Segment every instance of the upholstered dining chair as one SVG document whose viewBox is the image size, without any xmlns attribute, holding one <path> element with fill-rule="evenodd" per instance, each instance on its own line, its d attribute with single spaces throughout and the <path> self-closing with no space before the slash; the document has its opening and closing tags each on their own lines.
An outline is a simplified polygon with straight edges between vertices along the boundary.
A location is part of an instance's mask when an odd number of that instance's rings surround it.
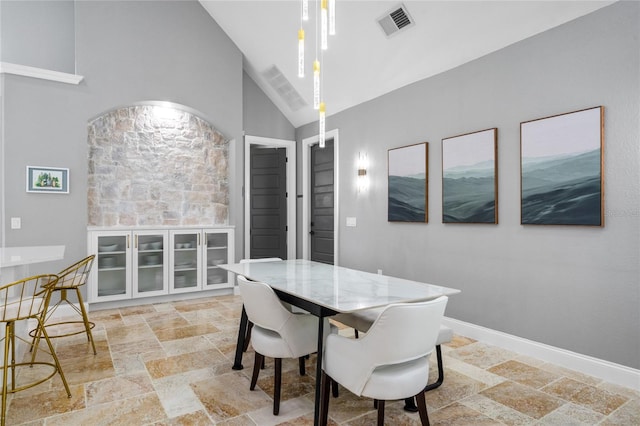
<svg viewBox="0 0 640 426">
<path fill-rule="evenodd" d="M 245 263 L 258 263 L 276 261 L 282 261 L 282 259 L 277 257 L 273 257 L 269 258 L 249 259 L 248 258 L 242 259 L 238 262 L 242 264 Z M 247 352 L 250 341 L 252 329 L 253 328 L 253 324 L 250 320 L 247 325 L 247 329 L 246 331 L 244 343 L 243 352 Z M 289 305 L 285 303 L 285 307 L 289 308 Z"/>
<path fill-rule="evenodd" d="M 44 316 L 43 321 L 46 328 L 50 330 L 56 329 L 61 331 L 58 333 L 49 335 L 49 338 L 54 338 L 65 337 L 82 333 L 86 333 L 88 341 L 91 343 L 94 355 L 97 353 L 91 330 L 95 324 L 89 320 L 80 289 L 80 287 L 86 284 L 93 264 L 95 259 L 95 255 L 91 255 L 69 266 L 57 274 L 59 278 L 51 289 L 49 297 L 46 301 Z M 53 317 L 57 309 L 64 305 L 70 306 L 78 315 L 78 319 L 74 319 L 62 321 L 54 322 Z M 76 328 L 67 332 L 62 331 L 64 326 L 73 324 L 82 325 L 80 329 Z M 68 299 L 68 292 L 75 292 L 76 297 L 78 302 L 77 306 Z M 60 299 L 52 306 L 49 304 L 54 293 L 60 293 Z M 37 328 L 30 331 L 30 335 L 34 338 L 34 344 L 36 339 Z"/>
<path fill-rule="evenodd" d="M 300 374 L 304 376 L 304 357 L 317 351 L 318 318 L 310 314 L 299 314 L 293 313 L 284 307 L 271 287 L 264 283 L 256 281 L 251 281 L 243 276 L 237 276 L 238 283 L 248 318 L 253 324 L 252 345 L 255 351 L 255 357 L 250 389 L 254 391 L 264 357 L 270 357 L 275 359 L 274 385 L 274 396 L 273 415 L 279 414 L 281 380 L 282 358 L 299 358 Z"/>
<path fill-rule="evenodd" d="M 376 308 L 348 313 L 337 314 L 331 318 L 345 325 L 354 329 L 355 336 L 358 338 L 360 332 L 366 333 L 384 308 Z M 429 391 L 438 387 L 444 382 L 444 371 L 441 345 L 450 342 L 453 337 L 453 330 L 450 328 L 441 324 L 435 346 L 438 372 L 438 377 L 434 382 L 429 384 L 425 387 L 425 391 Z"/>
<path fill-rule="evenodd" d="M 377 425 L 384 425 L 384 411 L 385 401 L 415 397 L 422 425 L 429 425 L 424 389 L 428 381 L 429 369 L 429 357 L 435 346 L 441 321 L 448 299 L 445 295 L 434 300 L 417 303 L 405 303 L 393 304 L 385 307 L 373 323 L 364 337 L 353 339 L 335 334 L 328 335 L 324 348 L 324 361 L 322 377 L 322 399 L 321 424 L 327 424 L 329 401 L 329 385 L 334 381 L 340 383 L 348 390 L 356 395 L 372 398 L 377 401 L 378 413 Z"/>
<path fill-rule="evenodd" d="M 57 283 L 58 279 L 57 275 L 37 275 L 7 284 L 0 288 L 0 322 L 4 324 L 2 376 L 2 408 L 0 425 L 4 426 L 6 421 L 7 395 L 31 388 L 48 380 L 58 372 L 62 381 L 68 397 L 71 397 L 70 390 L 56 354 L 43 322 L 43 315 L 46 305 L 46 301 L 50 296 L 50 291 Z M 36 361 L 32 358 L 31 362 L 16 362 L 16 340 L 21 340 L 30 345 L 37 345 L 42 337 L 46 341 L 52 360 Z M 27 341 L 16 334 L 16 322 L 35 320 L 39 331 L 36 335 L 35 343 Z M 21 383 L 20 378 L 21 367 L 33 367 L 34 365 L 51 367 L 50 373 L 45 367 L 43 376 L 34 379 L 28 373 L 29 383 Z"/>
</svg>

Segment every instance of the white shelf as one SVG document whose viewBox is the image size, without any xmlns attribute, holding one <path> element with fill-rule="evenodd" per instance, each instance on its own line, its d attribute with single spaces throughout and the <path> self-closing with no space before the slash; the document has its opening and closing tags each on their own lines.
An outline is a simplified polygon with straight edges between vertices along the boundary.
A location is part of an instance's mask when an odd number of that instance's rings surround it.
<svg viewBox="0 0 640 426">
<path fill-rule="evenodd" d="M 16 64 L 5 62 L 0 62 L 0 73 L 9 74 L 35 78 L 64 83 L 77 85 L 82 81 L 84 77 L 80 75 L 72 74 L 23 65 Z"/>
<path fill-rule="evenodd" d="M 99 267 L 98 270 L 99 272 L 110 271 L 120 271 L 125 270 L 125 267 Z"/>
</svg>

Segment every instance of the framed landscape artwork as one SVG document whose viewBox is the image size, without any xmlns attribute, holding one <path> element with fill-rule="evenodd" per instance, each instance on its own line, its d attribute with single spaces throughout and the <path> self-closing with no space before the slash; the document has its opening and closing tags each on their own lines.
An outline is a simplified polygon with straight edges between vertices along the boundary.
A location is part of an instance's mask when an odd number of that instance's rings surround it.
<svg viewBox="0 0 640 426">
<path fill-rule="evenodd" d="M 27 166 L 26 173 L 26 188 L 27 192 L 52 193 L 69 193 L 69 168 L 63 168 L 43 167 L 35 166 Z"/>
<path fill-rule="evenodd" d="M 521 224 L 603 226 L 603 173 L 602 169 L 603 149 L 603 128 L 604 108 L 601 106 L 521 123 Z"/>
<path fill-rule="evenodd" d="M 426 223 L 428 219 L 427 198 L 428 172 L 427 168 L 428 160 L 428 143 L 421 143 L 413 145 L 388 150 L 388 222 L 419 222 Z"/>
<path fill-rule="evenodd" d="M 448 138 L 442 139 L 442 167 L 443 173 L 442 187 L 443 195 L 443 223 L 481 223 L 494 224 L 498 223 L 497 204 L 497 128 L 490 129 Z"/>
</svg>

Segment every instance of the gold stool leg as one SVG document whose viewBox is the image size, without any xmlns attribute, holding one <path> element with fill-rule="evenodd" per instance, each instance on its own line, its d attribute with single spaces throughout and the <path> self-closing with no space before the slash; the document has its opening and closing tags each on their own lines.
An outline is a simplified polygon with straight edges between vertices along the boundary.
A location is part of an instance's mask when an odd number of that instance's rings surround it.
<svg viewBox="0 0 640 426">
<path fill-rule="evenodd" d="M 52 356 L 59 374 L 63 382 L 66 391 L 69 398 L 71 398 L 71 393 L 57 356 L 55 351 L 40 317 L 38 317 L 38 327 L 40 327 L 43 335 L 47 343 Z"/>
<path fill-rule="evenodd" d="M 3 373 L 2 396 L 2 409 L 0 425 L 4 426 L 5 424 L 7 407 L 8 381 L 9 356 L 10 344 L 12 335 L 11 334 L 11 327 L 12 323 L 8 322 L 5 327 L 5 340 L 4 344 L 3 365 Z"/>
<path fill-rule="evenodd" d="M 31 362 L 34 363 L 36 356 L 38 347 L 40 340 L 40 329 L 38 325 L 34 331 L 34 333 L 30 349 L 29 351 L 33 353 Z M 44 306 L 45 307 L 42 313 L 42 324 L 46 324 L 48 309 L 52 295 L 52 291 L 47 291 Z"/>
<path fill-rule="evenodd" d="M 9 329 L 10 336 L 11 356 L 11 361 L 10 365 L 11 367 L 12 385 L 11 387 L 12 391 L 15 390 L 16 382 L 16 372 L 15 349 L 15 323 L 11 321 Z"/>
<path fill-rule="evenodd" d="M 76 291 L 84 323 L 88 339 L 91 342 L 94 354 L 97 355 L 97 353 L 94 340 L 92 335 L 90 323 L 88 317 L 83 301 L 80 290 L 77 286 Z"/>
<path fill-rule="evenodd" d="M 31 350 L 32 354 L 31 363 L 34 363 L 37 354 L 38 348 L 40 342 L 41 336 L 40 324 L 45 322 L 43 321 L 38 320 L 38 324 L 36 327 L 34 336 L 32 341 Z"/>
</svg>

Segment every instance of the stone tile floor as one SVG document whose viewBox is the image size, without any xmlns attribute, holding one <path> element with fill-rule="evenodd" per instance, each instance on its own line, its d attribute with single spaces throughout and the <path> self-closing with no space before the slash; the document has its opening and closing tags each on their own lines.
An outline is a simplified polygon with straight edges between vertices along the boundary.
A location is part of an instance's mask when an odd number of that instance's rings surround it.
<svg viewBox="0 0 640 426">
<path fill-rule="evenodd" d="M 240 296 L 224 296 L 90 312 L 98 353 L 94 356 L 84 335 L 53 339 L 73 396 L 67 399 L 59 376 L 31 389 L 9 396 L 7 425 L 308 425 L 313 424 L 314 356 L 307 363 L 307 376 L 298 376 L 296 359 L 283 362 L 282 402 L 279 416 L 271 415 L 273 361 L 261 372 L 256 391 L 248 390 L 254 354 L 251 350 L 243 356 L 244 371 L 231 370 L 241 306 Z M 445 384 L 425 395 L 432 425 L 640 425 L 640 392 L 603 382 L 598 379 L 456 335 L 451 343 L 443 347 L 445 370 Z M 330 425 L 375 425 L 372 400 L 356 397 L 342 388 L 339 398 L 330 400 Z M 386 425 L 419 425 L 418 415 L 404 412 L 402 402 L 387 403 Z M 20 372 L 19 382 L 39 373 L 37 367 Z M 437 374 L 432 362 L 432 378 Z M 342 329 L 341 333 L 348 334 L 350 329 Z M 39 358 L 49 356 L 40 351 Z"/>
</svg>

